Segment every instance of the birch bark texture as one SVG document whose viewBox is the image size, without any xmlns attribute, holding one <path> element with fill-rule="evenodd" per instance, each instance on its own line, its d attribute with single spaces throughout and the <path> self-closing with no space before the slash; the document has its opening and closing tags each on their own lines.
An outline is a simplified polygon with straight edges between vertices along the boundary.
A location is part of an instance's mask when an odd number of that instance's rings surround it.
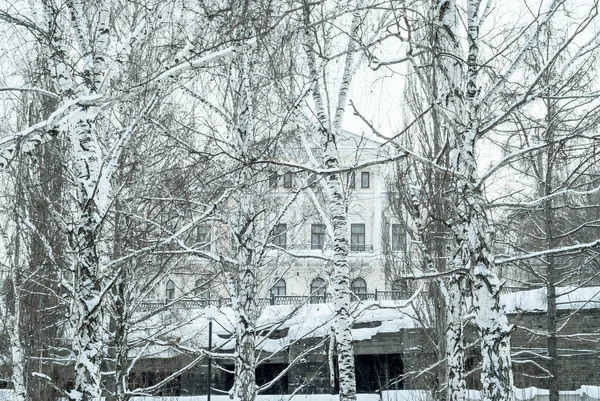
<svg viewBox="0 0 600 401">
<path fill-rule="evenodd" d="M 72 325 L 73 347 L 75 354 L 75 384 L 68 396 L 75 401 L 101 401 L 101 364 L 103 357 L 103 325 L 102 304 L 103 276 L 100 265 L 103 251 L 101 241 L 102 223 L 108 209 L 110 182 L 102 165 L 104 159 L 97 135 L 97 121 L 100 110 L 92 101 L 91 103 L 75 105 L 61 129 L 65 131 L 70 145 L 70 157 L 76 196 L 76 221 L 69 242 L 73 251 L 72 272 Z M 57 91 L 65 103 L 82 94 L 96 100 L 102 91 L 101 84 L 105 67 L 109 31 L 108 22 L 111 4 L 106 1 L 97 2 L 98 22 L 91 26 L 85 22 L 79 2 L 72 3 L 70 11 L 75 18 L 71 21 L 77 33 L 81 53 L 85 55 L 82 66 L 83 83 L 79 84 L 74 80 L 69 65 L 68 47 L 61 23 L 65 21 L 57 4 L 47 1 L 44 8 L 46 23 L 52 33 L 50 40 L 54 50 L 51 56 L 52 64 L 51 74 Z M 87 42 L 90 37 L 96 37 L 96 42 Z"/>
<path fill-rule="evenodd" d="M 0 314 L 3 318 L 8 331 L 8 343 L 10 351 L 11 375 L 11 380 L 13 387 L 13 394 L 15 401 L 25 401 L 29 400 L 27 392 L 26 350 L 21 337 L 22 315 L 21 290 L 23 285 L 21 259 L 22 261 L 22 225 L 20 221 L 22 217 L 23 200 L 20 194 L 23 190 L 21 180 L 21 172 L 17 171 L 13 180 L 14 191 L 5 191 L 10 195 L 4 198 L 5 204 L 3 208 L 9 215 L 2 215 L 3 225 L 0 240 L 0 255 L 3 267 L 0 271 Z"/>
<path fill-rule="evenodd" d="M 333 333 L 335 337 L 339 380 L 339 396 L 341 401 L 356 401 L 356 378 L 351 328 L 352 322 L 350 307 L 350 269 L 348 259 L 349 234 L 347 200 L 340 173 L 333 173 L 326 176 L 325 181 L 328 202 L 327 209 L 333 228 L 333 274 L 331 280 L 331 288 L 334 304 Z M 305 30 L 304 37 L 304 46 L 307 59 L 312 99 L 316 117 L 314 132 L 315 139 L 320 142 L 323 150 L 323 168 L 335 170 L 341 166 L 337 143 L 340 139 L 344 114 L 348 100 L 348 94 L 357 66 L 355 55 L 357 48 L 357 31 L 361 20 L 360 1 L 351 3 L 352 17 L 346 49 L 346 56 L 339 86 L 335 90 L 337 102 L 332 117 L 323 98 L 324 88 L 327 84 L 320 80 L 321 72 L 316 60 L 317 46 L 314 33 L 310 27 L 312 25 L 310 5 L 309 1 L 304 1 L 303 8 Z"/>
<path fill-rule="evenodd" d="M 74 353 L 74 387 L 65 395 L 74 400 L 101 400 L 102 391 L 101 364 L 105 354 L 106 328 L 103 306 L 110 286 L 110 272 L 102 267 L 108 256 L 108 240 L 104 228 L 114 195 L 111 182 L 119 157 L 127 145 L 132 130 L 126 130 L 117 136 L 109 129 L 106 102 L 101 99 L 114 90 L 112 78 L 123 69 L 119 62 L 108 63 L 109 55 L 126 59 L 132 43 L 141 38 L 142 31 L 135 31 L 125 38 L 120 38 L 114 34 L 111 22 L 116 4 L 110 0 L 96 2 L 88 5 L 78 1 L 69 1 L 64 4 L 53 0 L 29 3 L 29 9 L 22 10 L 23 16 L 28 12 L 29 24 L 25 25 L 38 39 L 39 56 L 47 59 L 51 88 L 41 94 L 54 98 L 57 107 L 45 121 L 35 124 L 15 135 L 8 136 L 0 144 L 4 158 L 0 162 L 5 167 L 17 151 L 29 152 L 40 143 L 60 135 L 67 139 L 68 150 L 62 157 L 71 177 L 72 189 L 66 209 L 69 215 L 63 222 L 63 232 L 70 251 L 70 266 L 62 275 L 62 285 L 70 304 L 69 335 Z"/>
<path fill-rule="evenodd" d="M 451 248 L 451 266 L 467 269 L 471 286 L 473 311 L 481 339 L 482 368 L 481 379 L 483 389 L 482 398 L 487 401 L 514 400 L 510 345 L 510 328 L 500 301 L 501 284 L 497 276 L 491 244 L 492 232 L 485 209 L 486 202 L 478 182 L 478 172 L 476 154 L 481 118 L 479 113 L 480 85 L 478 81 L 480 28 L 485 11 L 480 0 L 466 0 L 466 62 L 464 68 L 459 64 L 463 58 L 458 41 L 457 18 L 459 12 L 455 1 L 449 0 L 440 3 L 440 20 L 445 34 L 440 36 L 441 49 L 451 56 L 442 58 L 441 66 L 447 79 L 443 83 L 439 103 L 451 126 L 448 136 L 450 167 L 454 173 L 452 193 L 455 205 L 451 222 L 454 238 Z M 458 352 L 460 343 L 456 339 L 456 330 L 451 330 L 455 335 L 448 336 L 449 366 L 457 365 L 464 355 Z M 449 375 L 450 399 L 461 399 L 464 395 L 464 386 L 459 376 Z M 454 285 L 450 290 L 455 293 L 450 300 L 462 293 L 460 286 Z M 453 310 L 459 305 L 456 300 L 449 305 Z M 453 311 L 450 315 L 460 319 Z M 453 325 L 462 323 L 449 321 Z"/>
<path fill-rule="evenodd" d="M 436 52 L 434 56 L 434 82 L 438 83 L 437 94 L 441 112 L 450 123 L 450 128 L 445 131 L 450 145 L 449 150 L 450 154 L 457 151 L 458 145 L 454 136 L 461 135 L 456 131 L 462 124 L 463 109 L 462 96 L 463 69 L 459 57 L 461 52 L 458 36 L 458 10 L 455 0 L 443 0 L 436 3 L 433 18 L 437 17 L 433 40 L 433 45 Z M 468 273 L 468 264 L 463 260 L 454 257 L 449 260 L 448 264 L 450 269 L 460 271 L 447 278 L 440 278 L 439 283 L 445 303 L 446 333 L 445 332 L 447 367 L 446 371 L 447 389 L 447 400 L 452 401 L 464 400 L 466 396 L 465 361 L 465 347 L 464 330 L 466 310 L 465 289 Z M 459 169 L 455 161 L 449 167 Z"/>
<path fill-rule="evenodd" d="M 255 218 L 255 205 L 257 200 L 251 186 L 254 181 L 250 170 L 251 164 L 250 146 L 256 138 L 254 130 L 254 112 L 252 102 L 252 68 L 254 63 L 255 47 L 249 44 L 243 44 L 238 47 L 233 61 L 235 116 L 233 131 L 239 158 L 243 164 L 239 177 L 240 191 L 237 207 L 239 219 L 234 226 L 234 233 L 239 244 L 236 265 L 229 267 L 230 273 L 229 282 L 232 305 L 235 312 L 235 332 L 236 336 L 234 385 L 230 393 L 234 400 L 247 401 L 255 401 L 257 390 L 255 373 L 256 363 L 256 320 L 258 316 L 257 298 L 257 276 L 259 267 L 256 261 L 257 249 Z M 242 38 L 248 33 L 247 28 L 238 31 Z M 242 13 L 242 18 L 247 15 Z"/>
</svg>

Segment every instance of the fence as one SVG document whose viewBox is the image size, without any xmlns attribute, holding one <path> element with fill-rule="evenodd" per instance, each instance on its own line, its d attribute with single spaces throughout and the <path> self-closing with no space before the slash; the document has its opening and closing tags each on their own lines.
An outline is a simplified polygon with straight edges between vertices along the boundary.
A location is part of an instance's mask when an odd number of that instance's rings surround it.
<svg viewBox="0 0 600 401">
<path fill-rule="evenodd" d="M 191 298 L 160 302 L 141 302 L 135 310 L 141 312 L 151 312 L 160 309 L 203 309 L 209 306 L 215 306 L 220 308 L 230 306 L 231 302 L 230 298 L 207 299 L 205 298 Z M 258 306 L 281 305 L 288 305 L 297 306 L 305 304 L 311 304 L 332 303 L 333 299 L 330 294 L 326 294 L 303 296 L 276 295 L 272 294 L 269 298 L 258 298 Z M 350 302 L 367 301 L 401 301 L 406 300 L 412 295 L 403 291 L 391 290 L 393 291 L 377 290 L 375 292 L 369 293 L 354 293 L 350 294 Z M 502 294 L 512 293 L 525 290 L 524 288 L 516 287 L 502 287 Z"/>
</svg>

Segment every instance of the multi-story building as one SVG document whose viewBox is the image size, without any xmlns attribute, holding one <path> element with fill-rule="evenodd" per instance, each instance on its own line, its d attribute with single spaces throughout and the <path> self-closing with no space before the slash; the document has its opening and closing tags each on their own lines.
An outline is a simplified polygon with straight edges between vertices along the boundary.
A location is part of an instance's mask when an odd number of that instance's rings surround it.
<svg viewBox="0 0 600 401">
<path fill-rule="evenodd" d="M 348 203 L 349 262 L 351 269 L 351 290 L 359 299 L 398 298 L 406 286 L 394 279 L 399 276 L 390 271 L 390 255 L 399 260 L 406 260 L 410 255 L 410 239 L 406 232 L 406 223 L 392 212 L 388 194 L 388 187 L 392 169 L 390 163 L 370 163 L 374 161 L 389 159 L 389 155 L 380 151 L 384 148 L 381 142 L 345 131 L 343 139 L 337 143 L 342 165 L 352 168 L 343 174 Z M 265 199 L 283 204 L 292 197 L 295 198 L 278 220 L 272 224 L 269 240 L 273 257 L 267 264 L 266 280 L 260 295 L 271 303 L 280 304 L 298 301 L 302 297 L 311 296 L 312 303 L 325 300 L 332 265 L 326 261 L 333 256 L 331 232 L 324 192 L 324 177 L 302 171 L 282 168 L 272 169 L 265 173 Z M 166 276 L 161 288 L 155 292 L 153 301 L 162 302 L 178 298 L 225 299 L 229 296 L 218 277 L 214 262 L 198 259 Z M 201 250 L 209 252 L 222 252 L 234 246 L 231 236 L 222 226 L 205 224 L 197 227 L 197 241 Z M 313 149 L 314 157 L 320 157 L 318 149 Z"/>
</svg>

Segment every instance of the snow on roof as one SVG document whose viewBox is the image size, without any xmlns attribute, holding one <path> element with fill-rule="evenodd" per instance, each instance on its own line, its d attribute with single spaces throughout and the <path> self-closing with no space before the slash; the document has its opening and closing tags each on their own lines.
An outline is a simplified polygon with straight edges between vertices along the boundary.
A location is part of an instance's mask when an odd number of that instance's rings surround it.
<svg viewBox="0 0 600 401">
<path fill-rule="evenodd" d="M 557 308 L 565 310 L 600 308 L 600 287 L 595 286 L 593 287 L 558 287 L 556 292 L 558 296 L 557 303 Z M 527 311 L 530 312 L 545 312 L 547 309 L 547 293 L 545 288 L 516 292 L 515 293 L 503 294 L 501 299 L 505 306 L 506 313 L 515 313 Z"/>
<path fill-rule="evenodd" d="M 257 331 L 264 336 L 259 345 L 261 350 L 271 353 L 279 351 L 297 340 L 312 338 L 323 338 L 331 332 L 331 322 L 333 315 L 333 304 L 312 304 L 300 306 L 269 306 L 262 311 L 257 323 Z M 169 345 L 177 345 L 196 349 L 208 347 L 208 319 L 203 313 L 190 317 L 186 312 L 198 313 L 198 311 L 177 310 L 165 312 L 150 319 L 136 332 L 131 335 L 140 340 L 156 337 L 156 332 L 161 340 L 146 348 L 143 355 L 147 358 L 169 358 L 177 354 Z M 355 325 L 362 326 L 352 330 L 354 341 L 367 340 L 379 333 L 392 333 L 404 328 L 416 328 L 419 324 L 410 317 L 410 305 L 399 309 L 397 304 L 388 306 L 375 303 L 360 304 L 355 313 Z M 222 351 L 231 351 L 234 347 L 233 335 L 235 324 L 235 314 L 232 308 L 213 309 L 213 348 Z M 134 350 L 131 356 L 135 357 L 138 351 Z M 169 326 L 169 330 L 164 329 Z"/>
<path fill-rule="evenodd" d="M 331 323 L 333 316 L 333 304 L 310 304 L 301 306 L 271 306 L 264 308 L 257 322 L 257 331 L 261 337 L 258 348 L 269 353 L 281 351 L 294 342 L 302 339 L 326 337 L 331 331 Z M 206 348 L 208 344 L 208 320 L 204 310 L 191 310 L 179 309 L 164 312 L 153 317 L 144 323 L 131 337 L 141 340 L 159 338 L 144 350 L 145 358 L 170 358 L 180 353 L 170 345 L 176 345 L 193 349 Z M 394 333 L 404 329 L 411 329 L 421 327 L 420 323 L 411 317 L 415 315 L 411 305 L 403 305 L 390 301 L 355 303 L 353 337 L 355 341 L 369 340 L 381 333 Z M 230 353 L 234 348 L 235 314 L 232 308 L 213 308 L 210 313 L 213 319 L 213 349 Z M 557 308 L 562 309 L 587 309 L 600 307 L 600 287 L 561 287 L 556 290 L 559 295 Z M 546 312 L 546 289 L 536 289 L 501 295 L 506 313 L 531 312 Z M 132 350 L 132 358 L 139 351 Z"/>
</svg>

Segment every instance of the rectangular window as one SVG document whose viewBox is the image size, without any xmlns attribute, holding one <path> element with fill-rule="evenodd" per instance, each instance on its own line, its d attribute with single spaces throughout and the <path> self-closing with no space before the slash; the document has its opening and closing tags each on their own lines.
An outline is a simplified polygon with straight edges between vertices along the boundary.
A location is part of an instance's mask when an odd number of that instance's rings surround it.
<svg viewBox="0 0 600 401">
<path fill-rule="evenodd" d="M 361 175 L 361 188 L 369 188 L 370 186 L 370 173 L 368 172 L 362 172 Z"/>
<path fill-rule="evenodd" d="M 231 238 L 231 249 L 232 251 L 236 251 L 238 250 L 238 246 L 237 235 L 234 233 L 232 233 Z"/>
<path fill-rule="evenodd" d="M 285 224 L 277 224 L 274 228 L 272 234 L 272 244 L 273 244 L 280 247 L 285 249 L 287 245 L 287 225 Z"/>
<path fill-rule="evenodd" d="M 270 174 L 269 179 L 269 187 L 272 188 L 277 188 L 278 174 L 275 172 L 274 172 Z"/>
<path fill-rule="evenodd" d="M 206 225 L 198 226 L 197 233 L 197 241 L 200 250 L 205 251 L 211 251 L 211 238 L 212 240 L 211 231 L 211 226 Z"/>
<path fill-rule="evenodd" d="M 399 224 L 392 224 L 392 241 L 391 245 L 392 251 L 406 251 L 406 231 L 403 225 Z"/>
<path fill-rule="evenodd" d="M 308 179 L 308 184 L 309 186 L 313 186 L 317 181 L 317 174 L 315 173 L 310 173 Z"/>
<path fill-rule="evenodd" d="M 349 172 L 347 176 L 348 178 L 348 187 L 352 189 L 356 187 L 355 178 L 355 172 Z"/>
<path fill-rule="evenodd" d="M 311 224 L 311 249 L 323 249 L 325 241 L 326 226 L 322 224 Z"/>
<path fill-rule="evenodd" d="M 292 173 L 290 172 L 286 172 L 283 177 L 283 187 L 287 189 L 293 188 L 292 187 L 292 182 L 293 184 L 292 177 Z"/>
<path fill-rule="evenodd" d="M 351 224 L 351 251 L 365 251 L 365 224 Z"/>
</svg>

